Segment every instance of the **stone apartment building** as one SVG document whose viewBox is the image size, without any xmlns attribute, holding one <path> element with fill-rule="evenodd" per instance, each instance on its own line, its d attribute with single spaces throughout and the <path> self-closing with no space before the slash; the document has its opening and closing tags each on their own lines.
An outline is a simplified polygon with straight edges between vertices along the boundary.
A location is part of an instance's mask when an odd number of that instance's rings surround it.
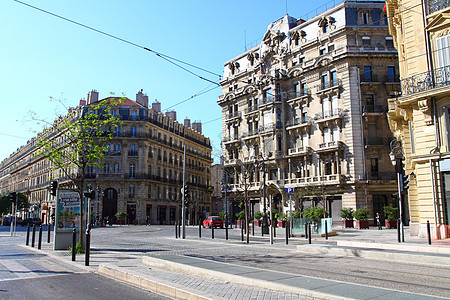
<svg viewBox="0 0 450 300">
<path fill-rule="evenodd" d="M 442 0 L 412 0 L 402 1 L 386 0 L 390 34 L 394 37 L 394 46 L 399 50 L 399 58 L 401 93 L 398 97 L 389 99 L 389 111 L 388 115 L 390 127 L 395 136 L 401 143 L 401 155 L 404 159 L 405 173 L 410 179 L 408 192 L 411 235 L 427 236 L 427 221 L 431 223 L 432 238 L 450 238 L 450 204 L 449 200 L 450 180 L 450 82 L 449 78 L 450 70 L 450 2 Z"/>
<path fill-rule="evenodd" d="M 376 212 L 383 214 L 383 207 L 399 205 L 391 198 L 397 189 L 396 173 L 389 157 L 389 145 L 392 137 L 387 120 L 387 98 L 394 97 L 399 88 L 397 54 L 389 31 L 383 1 L 345 1 L 340 4 L 308 20 L 297 19 L 287 15 L 269 25 L 260 44 L 225 63 L 224 75 L 222 83 L 223 93 L 218 100 L 223 116 L 223 137 L 222 146 L 225 172 L 229 175 L 228 184 L 232 190 L 235 201 L 241 201 L 247 192 L 249 201 L 256 205 L 256 210 L 266 210 L 271 200 L 278 211 L 288 211 L 290 202 L 285 188 L 294 187 L 297 199 L 293 205 L 296 210 L 299 206 L 298 197 L 306 200 L 305 205 L 325 205 L 335 222 L 340 222 L 340 208 L 345 207 L 359 208 L 368 207 L 372 222 Z"/>
<path fill-rule="evenodd" d="M 181 192 L 183 180 L 183 148 L 186 147 L 186 179 L 190 193 L 190 203 L 187 209 L 187 216 L 193 220 L 198 220 L 199 215 L 209 214 L 211 210 L 210 173 L 212 148 L 209 139 L 201 133 L 201 123 L 195 122 L 191 125 L 189 119 L 185 119 L 183 124 L 176 122 L 176 112 L 172 111 L 165 114 L 161 113 L 161 103 L 155 101 L 149 109 L 148 96 L 141 91 L 136 94 L 136 101 L 126 98 L 111 113 L 121 119 L 122 126 L 114 128 L 114 136 L 107 146 L 108 150 L 104 158 L 102 167 L 89 167 L 87 171 L 87 184 L 96 191 L 96 198 L 92 205 L 93 216 L 98 220 L 107 216 L 112 219 L 119 210 L 128 213 L 127 222 L 131 224 L 145 224 L 148 215 L 152 224 L 173 224 L 179 217 L 179 209 L 182 197 Z M 71 184 L 57 171 L 52 171 L 50 162 L 41 156 L 36 156 L 38 139 L 34 138 L 15 152 L 0 164 L 0 186 L 2 194 L 13 191 L 27 194 L 30 202 L 34 208 L 33 214 L 47 220 L 46 216 L 54 214 L 55 204 L 49 194 L 49 187 L 52 180 L 58 180 L 62 188 L 67 187 Z M 99 93 L 94 90 L 88 93 L 87 100 L 81 100 L 77 109 L 89 109 L 90 105 L 99 101 Z"/>
</svg>

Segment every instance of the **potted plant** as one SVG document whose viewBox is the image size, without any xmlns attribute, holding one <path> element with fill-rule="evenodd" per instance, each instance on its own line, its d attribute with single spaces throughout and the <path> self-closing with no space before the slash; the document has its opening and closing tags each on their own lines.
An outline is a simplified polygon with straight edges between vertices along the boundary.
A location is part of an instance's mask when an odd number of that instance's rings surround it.
<svg viewBox="0 0 450 300">
<path fill-rule="evenodd" d="M 255 226 L 261 226 L 260 220 L 262 217 L 262 213 L 260 211 L 256 211 L 258 212 L 255 212 L 254 217 Z"/>
<path fill-rule="evenodd" d="M 368 229 L 369 227 L 369 223 L 368 219 L 369 211 L 367 208 L 360 208 L 353 213 L 354 218 L 356 219 L 355 226 L 356 228 L 361 229 Z"/>
<path fill-rule="evenodd" d="M 387 229 L 396 228 L 397 228 L 397 220 L 399 217 L 399 209 L 397 208 L 392 207 L 388 206 L 384 206 L 384 211 L 386 215 L 385 225 Z"/>
<path fill-rule="evenodd" d="M 240 212 L 235 214 L 236 218 L 238 219 L 237 224 L 238 226 L 242 226 L 243 223 L 246 223 L 242 221 L 245 219 L 245 211 L 243 210 L 241 211 Z"/>
<path fill-rule="evenodd" d="M 279 212 L 277 216 L 278 222 L 278 227 L 280 227 L 285 228 L 286 224 L 286 220 L 287 216 L 285 213 L 281 212 L 280 213 Z"/>
<path fill-rule="evenodd" d="M 119 224 L 124 225 L 125 221 L 124 221 L 127 216 L 126 212 L 120 211 L 116 213 L 115 216 L 119 223 Z"/>
<path fill-rule="evenodd" d="M 342 221 L 342 226 L 345 228 L 353 228 L 353 216 L 354 212 L 353 208 L 349 208 L 351 207 L 347 208 L 342 208 L 340 212 L 340 215 L 343 220 Z"/>
</svg>

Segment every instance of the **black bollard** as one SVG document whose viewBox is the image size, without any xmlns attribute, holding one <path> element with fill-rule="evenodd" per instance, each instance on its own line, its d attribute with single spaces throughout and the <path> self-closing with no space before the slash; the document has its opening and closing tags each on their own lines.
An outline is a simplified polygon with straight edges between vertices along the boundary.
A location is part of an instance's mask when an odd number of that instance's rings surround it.
<svg viewBox="0 0 450 300">
<path fill-rule="evenodd" d="M 178 237 L 181 238 L 181 228 L 182 226 L 181 221 L 178 225 Z"/>
<path fill-rule="evenodd" d="M 211 234 L 213 240 L 214 238 L 214 223 L 212 223 L 211 230 Z"/>
<path fill-rule="evenodd" d="M 274 237 L 276 237 L 276 229 L 277 227 L 275 221 L 274 224 L 273 229 Z"/>
<path fill-rule="evenodd" d="M 72 241 L 72 261 L 75 261 L 76 259 L 76 228 L 73 228 Z"/>
<path fill-rule="evenodd" d="M 38 244 L 38 249 L 41 249 L 42 239 L 42 225 L 40 225 L 39 228 Z"/>
<path fill-rule="evenodd" d="M 305 223 L 305 239 L 308 239 L 308 223 Z"/>
<path fill-rule="evenodd" d="M 177 221 L 175 221 L 175 238 L 177 239 L 178 238 L 178 234 Z"/>
<path fill-rule="evenodd" d="M 252 222 L 252 236 L 254 236 L 255 229 L 254 225 L 255 227 L 254 223 L 254 219 Z"/>
<path fill-rule="evenodd" d="M 29 223 L 28 225 L 27 223 L 27 227 L 26 242 L 26 246 L 30 245 L 29 244 L 30 227 Z"/>
<path fill-rule="evenodd" d="M 311 228 L 311 223 L 308 223 L 308 230 L 309 232 L 308 237 L 308 241 L 310 245 L 311 243 L 311 235 L 312 237 Z"/>
<path fill-rule="evenodd" d="M 427 220 L 427 230 L 428 240 L 428 244 L 430 245 L 432 244 L 431 237 L 431 228 L 429 220 Z"/>
<path fill-rule="evenodd" d="M 50 243 L 51 227 L 51 224 L 49 222 L 48 227 L 47 242 L 48 243 Z"/>
<path fill-rule="evenodd" d="M 244 241 L 244 233 L 243 226 L 241 226 L 241 241 Z"/>
<path fill-rule="evenodd" d="M 32 245 L 30 246 L 34 247 L 35 245 L 35 226 L 36 228 L 35 224 L 33 224 L 32 237 Z"/>
<path fill-rule="evenodd" d="M 287 221 L 286 228 L 286 245 L 288 245 L 289 231 L 289 224 Z"/>
<path fill-rule="evenodd" d="M 328 239 L 328 233 L 327 222 L 326 220 L 324 226 L 325 224 L 325 229 L 324 227 L 325 231 L 325 238 Z"/>
<path fill-rule="evenodd" d="M 400 219 L 398 219 L 397 222 L 397 229 L 398 239 L 398 243 L 401 243 L 401 232 Z"/>
<path fill-rule="evenodd" d="M 201 238 L 201 223 L 199 223 L 199 238 Z"/>
<path fill-rule="evenodd" d="M 226 218 L 225 223 L 225 234 L 226 232 L 225 237 L 227 241 L 228 239 L 228 221 Z"/>
<path fill-rule="evenodd" d="M 86 242 L 85 249 L 86 247 L 85 254 L 85 266 L 89 266 L 90 252 L 90 224 L 87 225 L 86 234 Z"/>
</svg>

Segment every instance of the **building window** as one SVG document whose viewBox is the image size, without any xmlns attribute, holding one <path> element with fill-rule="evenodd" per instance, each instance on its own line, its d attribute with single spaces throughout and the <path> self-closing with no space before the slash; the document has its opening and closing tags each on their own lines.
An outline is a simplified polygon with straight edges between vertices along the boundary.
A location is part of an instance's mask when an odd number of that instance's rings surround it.
<svg viewBox="0 0 450 300">
<path fill-rule="evenodd" d="M 120 173 L 120 167 L 118 163 L 115 163 L 114 166 L 114 173 Z"/>
<path fill-rule="evenodd" d="M 370 66 L 364 66 L 364 76 L 363 78 L 364 82 L 372 82 L 372 67 Z"/>
<path fill-rule="evenodd" d="M 137 135 L 137 131 L 136 127 L 131 127 L 130 131 L 131 135 L 131 137 L 136 137 Z"/>
<path fill-rule="evenodd" d="M 337 84 L 337 76 L 336 69 L 332 69 L 331 71 L 330 69 L 330 82 L 331 86 L 336 86 Z"/>
<path fill-rule="evenodd" d="M 393 39 L 393 37 L 386 37 L 385 39 L 386 47 L 389 48 L 394 48 Z"/>
<path fill-rule="evenodd" d="M 299 63 L 302 64 L 305 62 L 305 56 L 303 55 L 302 54 L 299 58 Z"/>
<path fill-rule="evenodd" d="M 438 66 L 441 68 L 446 67 L 450 65 L 450 35 L 447 35 L 442 37 L 436 38 L 436 46 L 438 62 Z"/>
<path fill-rule="evenodd" d="M 104 167 L 104 173 L 110 173 L 110 164 L 105 164 Z"/>
<path fill-rule="evenodd" d="M 395 74 L 395 67 L 393 66 L 388 66 L 388 70 L 387 68 L 388 74 L 388 82 L 394 82 L 396 81 Z"/>
<path fill-rule="evenodd" d="M 150 184 L 148 187 L 148 198 L 151 199 L 152 195 L 151 194 L 151 189 L 152 191 L 151 186 Z"/>
<path fill-rule="evenodd" d="M 369 159 L 371 160 L 371 166 L 370 164 L 371 171 L 371 175 L 373 176 L 377 176 L 378 174 L 378 158 L 373 158 Z"/>
<path fill-rule="evenodd" d="M 120 127 L 115 127 L 114 130 L 114 135 L 115 137 L 119 137 L 120 135 Z"/>
<path fill-rule="evenodd" d="M 120 144 L 115 144 L 114 147 L 114 151 L 120 151 Z"/>
<path fill-rule="evenodd" d="M 329 45 L 328 43 L 328 51 L 329 53 L 333 51 L 334 51 L 335 47 L 334 48 L 334 43 L 330 43 Z"/>
<path fill-rule="evenodd" d="M 130 184 L 129 187 L 129 198 L 134 198 L 135 196 L 135 186 L 134 184 Z"/>
<path fill-rule="evenodd" d="M 322 89 L 324 89 L 328 88 L 328 76 L 327 71 L 325 71 L 321 73 L 321 81 Z"/>
<path fill-rule="evenodd" d="M 369 14 L 368 12 L 364 12 L 361 14 L 361 18 L 362 24 L 366 25 L 369 24 Z"/>
<path fill-rule="evenodd" d="M 265 101 L 268 102 L 272 101 L 272 93 L 271 89 L 267 89 L 265 92 Z"/>
<path fill-rule="evenodd" d="M 365 46 L 370 46 L 371 44 L 371 38 L 366 36 L 363 36 L 362 39 L 362 45 Z"/>
<path fill-rule="evenodd" d="M 137 120 L 137 111 L 132 111 L 131 114 L 132 120 L 135 121 Z"/>
<path fill-rule="evenodd" d="M 136 165 L 134 164 L 130 164 L 129 167 L 129 178 L 135 178 L 136 174 L 135 175 Z"/>
<path fill-rule="evenodd" d="M 323 55 L 326 54 L 326 50 L 325 46 L 323 46 L 319 48 L 319 55 Z"/>
</svg>

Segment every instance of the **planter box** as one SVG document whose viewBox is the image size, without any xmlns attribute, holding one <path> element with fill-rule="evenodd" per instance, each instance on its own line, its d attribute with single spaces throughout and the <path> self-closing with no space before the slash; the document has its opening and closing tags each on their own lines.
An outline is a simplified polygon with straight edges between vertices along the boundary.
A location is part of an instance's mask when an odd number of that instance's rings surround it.
<svg viewBox="0 0 450 300">
<path fill-rule="evenodd" d="M 261 224 L 260 220 L 254 220 L 254 225 L 257 226 L 261 226 Z"/>
<path fill-rule="evenodd" d="M 369 227 L 369 221 L 367 220 L 364 220 L 360 221 L 355 221 L 355 228 L 360 229 L 368 229 Z"/>
<path fill-rule="evenodd" d="M 285 228 L 286 224 L 286 221 L 278 221 L 278 227 L 283 228 Z"/>
<path fill-rule="evenodd" d="M 347 228 L 352 228 L 354 227 L 353 222 L 353 220 L 342 220 L 342 227 Z"/>
<path fill-rule="evenodd" d="M 396 229 L 397 227 L 397 220 L 385 220 L 385 225 L 387 229 Z"/>
</svg>

